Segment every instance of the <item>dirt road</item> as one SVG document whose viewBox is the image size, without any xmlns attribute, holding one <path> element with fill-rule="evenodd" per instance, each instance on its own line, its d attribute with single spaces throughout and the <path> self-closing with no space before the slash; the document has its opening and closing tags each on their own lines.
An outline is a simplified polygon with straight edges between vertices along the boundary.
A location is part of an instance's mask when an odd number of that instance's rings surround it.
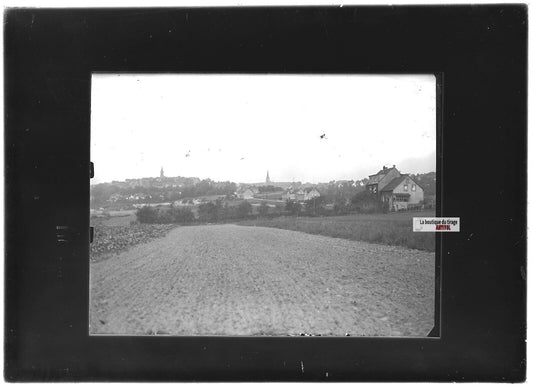
<svg viewBox="0 0 533 390">
<path fill-rule="evenodd" d="M 269 228 L 228 225 L 178 227 L 163 237 L 91 265 L 90 334 L 131 334 L 210 335 L 294 335 L 305 334 L 368 336 L 425 336 L 433 326 L 434 304 L 434 254 L 425 252 Z"/>
</svg>

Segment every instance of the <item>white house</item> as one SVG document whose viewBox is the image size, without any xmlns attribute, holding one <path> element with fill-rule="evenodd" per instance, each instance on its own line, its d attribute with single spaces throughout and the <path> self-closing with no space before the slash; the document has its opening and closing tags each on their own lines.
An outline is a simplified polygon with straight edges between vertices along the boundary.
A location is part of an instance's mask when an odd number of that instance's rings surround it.
<svg viewBox="0 0 533 390">
<path fill-rule="evenodd" d="M 385 202 L 389 204 L 389 210 L 394 211 L 411 208 L 415 206 L 421 205 L 424 199 L 424 191 L 416 181 L 406 174 L 403 174 L 399 177 L 395 178 L 382 188 L 379 194 L 381 201 Z"/>
<path fill-rule="evenodd" d="M 244 190 L 240 195 L 241 198 L 244 199 L 253 199 L 254 197 L 254 192 L 253 190 L 248 188 L 249 189 Z"/>
<path fill-rule="evenodd" d="M 287 192 L 282 195 L 282 200 L 305 201 L 320 197 L 320 193 L 315 189 L 314 188 L 310 190 L 307 190 L 301 189 L 295 192 L 292 190 L 287 191 Z"/>
<path fill-rule="evenodd" d="M 320 193 L 315 189 L 314 188 L 307 192 L 306 192 L 305 196 L 305 200 L 310 200 L 315 198 L 320 197 Z"/>
</svg>

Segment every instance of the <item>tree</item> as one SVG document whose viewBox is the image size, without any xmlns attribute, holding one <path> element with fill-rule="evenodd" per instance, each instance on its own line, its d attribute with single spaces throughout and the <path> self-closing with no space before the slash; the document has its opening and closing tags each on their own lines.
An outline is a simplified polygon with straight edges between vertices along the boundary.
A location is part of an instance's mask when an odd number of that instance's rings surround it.
<svg viewBox="0 0 533 390">
<path fill-rule="evenodd" d="M 326 202 L 325 201 L 324 197 L 320 196 L 306 201 L 305 204 L 305 210 L 306 214 L 315 216 L 321 214 L 323 214 L 324 210 L 324 206 L 322 205 Z"/>
<path fill-rule="evenodd" d="M 265 217 L 267 216 L 269 211 L 269 207 L 266 202 L 262 201 L 258 209 L 258 212 L 261 217 Z"/>
<path fill-rule="evenodd" d="M 275 214 L 277 215 L 281 215 L 283 213 L 284 209 L 284 205 L 280 204 L 276 204 L 275 207 Z"/>
<path fill-rule="evenodd" d="M 344 198 L 338 197 L 339 198 L 335 198 L 333 208 L 335 214 L 338 215 L 342 215 L 348 213 L 349 209 L 347 202 Z"/>
<path fill-rule="evenodd" d="M 246 218 L 252 211 L 252 206 L 249 202 L 245 201 L 241 203 L 240 203 L 237 208 L 237 216 L 240 218 Z"/>
<path fill-rule="evenodd" d="M 178 207 L 172 207 L 169 211 L 171 223 L 180 223 L 187 224 L 193 222 L 195 218 L 193 213 L 190 208 L 186 207 L 182 208 Z"/>
<path fill-rule="evenodd" d="M 216 204 L 215 204 L 211 202 L 207 202 L 209 203 L 203 203 L 199 205 L 198 210 L 199 220 L 200 220 L 204 222 L 212 222 L 217 220 L 218 218 L 218 210 Z"/>
<path fill-rule="evenodd" d="M 292 201 L 293 200 L 288 199 L 286 202 L 285 209 L 290 215 L 297 215 L 301 212 L 301 208 L 302 208 L 300 203 Z"/>
<path fill-rule="evenodd" d="M 264 193 L 279 192 L 284 190 L 282 189 L 284 188 L 271 185 L 266 185 L 262 186 L 259 186 L 258 189 L 259 193 Z"/>
<path fill-rule="evenodd" d="M 169 223 L 173 223 L 173 216 L 172 209 L 163 209 L 165 210 L 160 210 L 158 214 L 157 223 L 162 223 L 164 224 Z"/>
<path fill-rule="evenodd" d="M 364 191 L 358 193 L 352 197 L 351 202 L 353 208 L 357 211 L 363 213 L 371 213 L 383 211 L 385 209 L 384 202 L 381 202 L 377 196 L 369 191 Z"/>
<path fill-rule="evenodd" d="M 136 212 L 136 216 L 138 221 L 141 223 L 156 223 L 159 217 L 158 212 L 155 208 L 147 206 L 144 206 Z"/>
</svg>

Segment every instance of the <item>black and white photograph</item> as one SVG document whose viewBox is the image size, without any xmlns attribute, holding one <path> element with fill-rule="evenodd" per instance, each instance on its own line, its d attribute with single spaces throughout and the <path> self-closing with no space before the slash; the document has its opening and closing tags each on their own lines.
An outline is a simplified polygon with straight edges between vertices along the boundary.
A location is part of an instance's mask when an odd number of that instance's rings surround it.
<svg viewBox="0 0 533 390">
<path fill-rule="evenodd" d="M 514 383 L 526 381 L 527 323 L 527 176 L 528 4 L 367 5 L 281 6 L 144 4 L 115 7 L 104 7 L 66 8 L 9 7 L 4 10 L 4 296 L 4 380 L 8 382 L 189 383 L 288 382 L 501 382 Z"/>
<path fill-rule="evenodd" d="M 89 335 L 220 336 L 334 336 L 427 337 L 435 326 L 436 267 L 435 232 L 413 232 L 413 217 L 435 217 L 436 203 L 437 88 L 435 75 L 229 74 L 167 74 L 93 73 L 91 89 L 91 159 L 95 166 L 95 177 L 91 180 L 90 221 L 95 233 L 90 248 Z"/>
</svg>

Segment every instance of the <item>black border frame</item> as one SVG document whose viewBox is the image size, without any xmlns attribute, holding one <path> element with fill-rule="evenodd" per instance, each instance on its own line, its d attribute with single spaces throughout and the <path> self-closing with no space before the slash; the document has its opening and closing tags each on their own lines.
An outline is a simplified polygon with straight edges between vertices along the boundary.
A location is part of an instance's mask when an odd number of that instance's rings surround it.
<svg viewBox="0 0 533 390">
<path fill-rule="evenodd" d="M 214 380 L 337 381 L 523 381 L 525 377 L 525 282 L 527 90 L 527 7 L 523 5 L 481 5 L 477 6 L 407 6 L 101 9 L 10 9 L 4 13 L 5 117 L 5 378 L 9 381 L 172 381 Z M 298 337 L 294 338 L 156 337 L 88 337 L 88 291 L 90 88 L 91 72 L 111 72 L 290 73 L 438 73 L 443 75 L 441 112 L 442 136 L 437 162 L 440 215 L 462 217 L 461 233 L 442 235 L 441 337 L 437 339 Z"/>
</svg>

